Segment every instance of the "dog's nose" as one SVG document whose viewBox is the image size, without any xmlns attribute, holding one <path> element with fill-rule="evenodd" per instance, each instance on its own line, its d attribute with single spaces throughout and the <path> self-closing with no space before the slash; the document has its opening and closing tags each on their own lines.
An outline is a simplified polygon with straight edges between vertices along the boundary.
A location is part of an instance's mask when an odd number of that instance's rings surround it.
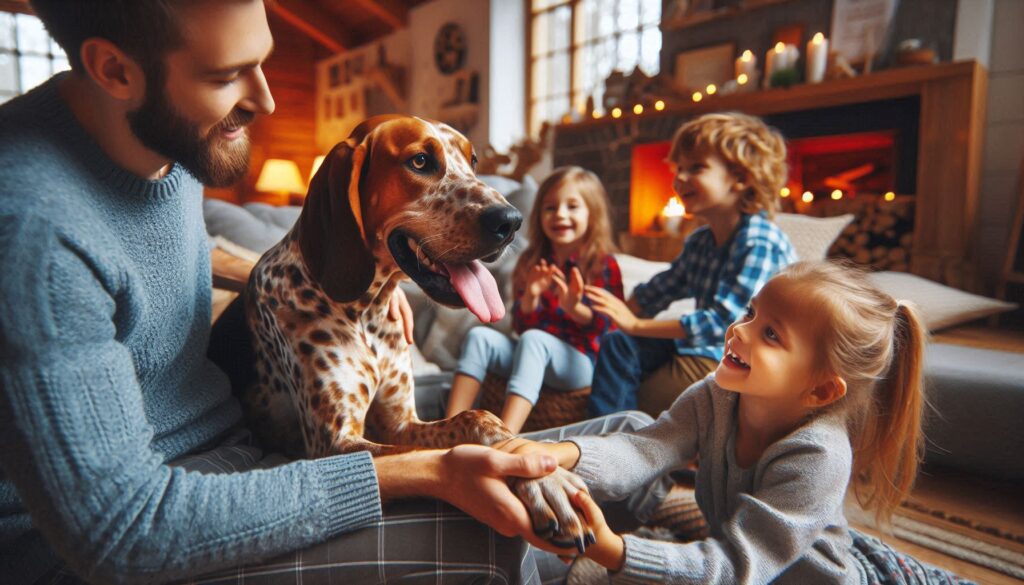
<svg viewBox="0 0 1024 585">
<path fill-rule="evenodd" d="M 523 219 L 521 214 L 515 207 L 508 205 L 496 205 L 485 210 L 480 217 L 481 225 L 483 230 L 484 236 L 492 239 L 500 243 L 508 239 L 521 225 Z"/>
</svg>

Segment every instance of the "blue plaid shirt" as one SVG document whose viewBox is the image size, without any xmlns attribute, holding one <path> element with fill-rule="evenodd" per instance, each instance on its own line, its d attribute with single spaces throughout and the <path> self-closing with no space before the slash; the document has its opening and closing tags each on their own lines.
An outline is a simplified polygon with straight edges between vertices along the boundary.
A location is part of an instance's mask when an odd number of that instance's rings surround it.
<svg viewBox="0 0 1024 585">
<path fill-rule="evenodd" d="M 687 335 L 675 341 L 679 355 L 692 355 L 721 360 L 724 350 L 724 337 L 727 327 L 744 313 L 753 296 L 780 269 L 797 260 L 797 255 L 787 236 L 763 213 L 743 215 L 731 239 L 720 247 L 716 247 L 713 234 L 707 226 L 700 227 L 686 239 L 683 251 L 671 264 L 669 269 L 654 276 L 647 283 L 638 285 L 632 294 L 646 315 L 653 316 L 678 299 L 695 297 L 697 310 L 681 317 L 680 321 Z"/>
</svg>

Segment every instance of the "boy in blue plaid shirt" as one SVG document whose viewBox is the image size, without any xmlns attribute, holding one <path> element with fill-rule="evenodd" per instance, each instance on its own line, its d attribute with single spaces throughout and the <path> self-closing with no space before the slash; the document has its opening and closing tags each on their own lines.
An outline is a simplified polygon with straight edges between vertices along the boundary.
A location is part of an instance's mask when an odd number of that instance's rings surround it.
<svg viewBox="0 0 1024 585">
<path fill-rule="evenodd" d="M 785 143 L 780 135 L 759 119 L 738 113 L 706 114 L 683 125 L 674 136 L 668 160 L 675 172 L 673 187 L 689 213 L 707 222 L 686 239 L 682 253 L 672 262 L 670 268 L 637 287 L 627 303 L 615 298 L 602 289 L 586 287 L 594 310 L 608 316 L 620 329 L 604 336 L 595 369 L 588 411 L 592 417 L 640 407 L 656 418 L 684 389 L 713 371 L 722 358 L 725 329 L 744 312 L 751 298 L 778 270 L 798 259 L 788 237 L 771 221 L 787 176 Z M 679 298 L 696 298 L 696 311 L 677 319 L 658 320 L 651 318 Z"/>
</svg>

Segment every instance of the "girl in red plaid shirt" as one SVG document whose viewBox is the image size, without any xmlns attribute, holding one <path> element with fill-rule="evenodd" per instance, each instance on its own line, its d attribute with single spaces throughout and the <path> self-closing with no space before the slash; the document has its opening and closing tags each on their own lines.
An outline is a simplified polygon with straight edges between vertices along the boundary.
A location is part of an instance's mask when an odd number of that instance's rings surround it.
<svg viewBox="0 0 1024 585">
<path fill-rule="evenodd" d="M 484 377 L 489 372 L 508 378 L 507 397 L 500 416 L 510 429 L 518 434 L 540 394 L 542 386 L 558 391 L 576 390 L 590 385 L 601 336 L 615 327 L 609 318 L 592 310 L 584 292 L 585 285 L 600 287 L 621 299 L 623 295 L 621 274 L 615 258 L 605 189 L 595 174 L 580 167 L 570 166 L 556 169 L 541 185 L 528 221 L 529 244 L 520 256 L 513 274 L 513 325 L 519 339 L 513 339 L 491 328 L 477 327 L 471 330 L 464 341 L 446 413 L 449 417 L 472 407 Z"/>
</svg>

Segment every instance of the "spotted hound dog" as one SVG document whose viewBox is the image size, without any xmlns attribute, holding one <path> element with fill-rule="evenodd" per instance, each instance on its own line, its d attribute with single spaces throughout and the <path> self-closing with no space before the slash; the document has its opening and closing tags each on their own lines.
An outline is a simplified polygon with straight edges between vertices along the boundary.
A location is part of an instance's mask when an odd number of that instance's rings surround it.
<svg viewBox="0 0 1024 585">
<path fill-rule="evenodd" d="M 411 278 L 431 299 L 450 307 L 466 307 L 483 323 L 500 320 L 506 312 L 493 277 L 481 262 L 497 260 L 522 223 L 522 215 L 497 192 L 476 178 L 474 149 L 465 137 L 445 124 L 407 116 L 378 116 L 361 123 L 347 139 L 334 147 L 312 180 L 301 215 L 292 230 L 256 263 L 243 298 L 256 364 L 253 381 L 242 391 L 241 400 L 251 427 L 266 447 L 293 457 L 316 457 L 366 450 L 377 456 L 425 448 L 445 448 L 464 443 L 493 444 L 513 436 L 496 415 L 482 410 L 466 411 L 445 420 L 426 422 L 416 417 L 410 352 L 400 323 L 387 318 L 390 299 L 400 279 Z M 536 533 L 557 543 L 579 546 L 585 537 L 566 496 L 583 485 L 573 474 L 560 470 L 550 476 L 514 486 L 531 511 Z"/>
</svg>

